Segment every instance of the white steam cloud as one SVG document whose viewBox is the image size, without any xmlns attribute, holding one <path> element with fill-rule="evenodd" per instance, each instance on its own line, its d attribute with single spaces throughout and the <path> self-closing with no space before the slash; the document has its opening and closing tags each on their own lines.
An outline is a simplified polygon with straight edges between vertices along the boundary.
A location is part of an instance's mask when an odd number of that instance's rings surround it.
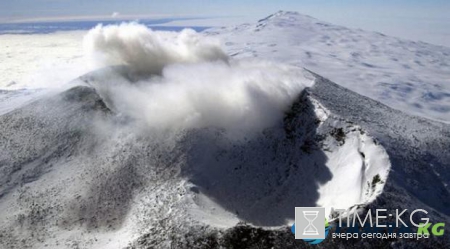
<svg viewBox="0 0 450 249">
<path fill-rule="evenodd" d="M 122 64 L 127 65 L 137 73 L 146 74 L 160 74 L 166 65 L 177 63 L 192 63 L 205 61 L 228 60 L 227 56 L 222 50 L 218 41 L 204 38 L 193 30 L 186 29 L 179 33 L 175 32 L 155 32 L 143 25 L 135 23 L 124 23 L 120 25 L 98 26 L 90 31 L 84 38 L 84 44 L 85 52 L 97 62 L 100 62 L 100 66 Z"/>
<path fill-rule="evenodd" d="M 147 76 L 133 83 L 123 78 L 104 75 L 95 86 L 101 94 L 116 111 L 144 122 L 147 127 L 158 129 L 184 129 L 210 127 L 224 128 L 230 132 L 242 132 L 257 131 L 270 126 L 283 117 L 284 113 L 298 97 L 299 93 L 313 82 L 311 75 L 300 68 L 270 62 L 251 59 L 247 60 L 235 60 L 228 58 L 221 48 L 220 43 L 192 30 L 185 30 L 179 33 L 153 31 L 142 25 L 133 23 L 116 26 L 97 27 L 89 32 L 84 41 L 85 47 L 90 57 L 96 59 L 97 64 L 110 65 L 125 64 L 133 71 Z"/>
</svg>

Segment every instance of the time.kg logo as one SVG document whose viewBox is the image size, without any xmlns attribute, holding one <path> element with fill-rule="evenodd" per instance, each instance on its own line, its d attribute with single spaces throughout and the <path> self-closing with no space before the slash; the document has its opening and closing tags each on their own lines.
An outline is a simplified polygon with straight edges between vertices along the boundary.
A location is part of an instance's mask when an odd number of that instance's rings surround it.
<svg viewBox="0 0 450 249">
<path fill-rule="evenodd" d="M 325 239 L 329 232 L 330 228 L 329 224 L 325 218 L 325 208 L 321 207 L 295 207 L 295 223 L 291 229 L 295 235 L 295 239 L 301 239 L 311 244 L 316 244 L 320 243 Z M 324 224 L 324 219 L 325 221 L 325 227 Z"/>
</svg>

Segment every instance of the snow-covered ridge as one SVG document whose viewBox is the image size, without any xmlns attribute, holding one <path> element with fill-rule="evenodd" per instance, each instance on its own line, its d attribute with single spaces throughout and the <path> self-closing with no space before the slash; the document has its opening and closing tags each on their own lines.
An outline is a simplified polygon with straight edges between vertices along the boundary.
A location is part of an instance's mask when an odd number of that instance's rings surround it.
<svg viewBox="0 0 450 249">
<path fill-rule="evenodd" d="M 432 210 L 432 220 L 449 220 L 450 210 L 450 174 L 449 169 L 450 156 L 447 149 L 450 143 L 450 125 L 408 115 L 365 97 L 361 96 L 330 81 L 316 74 L 317 81 L 311 90 L 313 97 L 319 99 L 323 105 L 333 113 L 342 116 L 358 124 L 376 138 L 379 142 L 388 152 L 392 166 L 388 181 L 383 192 L 374 203 L 374 207 L 381 206 L 387 208 L 407 208 L 411 210 L 421 208 Z"/>
<path fill-rule="evenodd" d="M 305 92 L 293 106 L 284 119 L 283 132 L 277 127 L 267 130 L 261 135 L 243 144 L 235 144 L 231 141 L 224 139 L 222 135 L 215 135 L 212 139 L 202 135 L 199 149 L 189 149 L 188 159 L 193 165 L 185 170 L 190 182 L 189 187 L 197 189 L 191 198 L 195 204 L 193 212 L 202 221 L 214 226 L 222 226 L 229 224 L 230 216 L 257 226 L 280 226 L 292 224 L 294 218 L 290 206 L 320 206 L 327 207 L 327 216 L 333 209 L 355 209 L 371 202 L 381 193 L 388 176 L 390 162 L 386 151 L 358 126 L 329 112 L 316 100 L 312 98 Z"/>
</svg>

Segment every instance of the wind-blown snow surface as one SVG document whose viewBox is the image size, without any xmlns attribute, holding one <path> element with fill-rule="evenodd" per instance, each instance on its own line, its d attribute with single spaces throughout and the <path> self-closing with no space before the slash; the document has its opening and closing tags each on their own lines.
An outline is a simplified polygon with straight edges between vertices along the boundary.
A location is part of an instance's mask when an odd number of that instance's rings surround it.
<svg viewBox="0 0 450 249">
<path fill-rule="evenodd" d="M 226 50 L 235 57 L 260 57 L 279 61 L 308 68 L 351 90 L 408 113 L 439 120 L 450 121 L 450 48 L 419 42 L 415 42 L 388 36 L 378 33 L 346 28 L 328 23 L 294 12 L 287 12 L 281 11 L 253 24 L 247 24 L 207 31 L 212 35 L 220 37 L 226 46 Z"/>
<path fill-rule="evenodd" d="M 28 88 L 52 88 L 61 86 L 67 82 L 76 78 L 85 73 L 89 72 L 89 68 L 86 65 L 83 55 L 82 38 L 85 33 L 84 31 L 76 31 L 72 32 L 60 32 L 52 34 L 16 35 L 0 35 L 1 52 L 0 53 L 0 89 L 9 90 Z"/>
</svg>

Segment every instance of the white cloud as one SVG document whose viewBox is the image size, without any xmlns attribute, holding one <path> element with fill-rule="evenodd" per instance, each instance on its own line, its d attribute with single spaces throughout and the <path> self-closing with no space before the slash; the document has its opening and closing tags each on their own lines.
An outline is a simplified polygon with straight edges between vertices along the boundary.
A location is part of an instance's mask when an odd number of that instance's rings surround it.
<svg viewBox="0 0 450 249">
<path fill-rule="evenodd" d="M 120 13 L 118 12 L 113 12 L 111 16 L 112 18 L 116 18 L 119 17 Z"/>
<path fill-rule="evenodd" d="M 189 63 L 204 61 L 227 60 L 227 56 L 220 47 L 219 41 L 211 39 L 207 39 L 193 30 L 186 29 L 179 33 L 175 32 L 155 32 L 143 25 L 135 23 L 124 23 L 120 25 L 98 26 L 90 31 L 85 37 L 84 42 L 84 46 L 86 53 L 102 66 L 108 65 L 123 64 L 130 66 L 135 72 L 143 74 L 160 74 L 164 66 L 178 62 Z"/>
</svg>

